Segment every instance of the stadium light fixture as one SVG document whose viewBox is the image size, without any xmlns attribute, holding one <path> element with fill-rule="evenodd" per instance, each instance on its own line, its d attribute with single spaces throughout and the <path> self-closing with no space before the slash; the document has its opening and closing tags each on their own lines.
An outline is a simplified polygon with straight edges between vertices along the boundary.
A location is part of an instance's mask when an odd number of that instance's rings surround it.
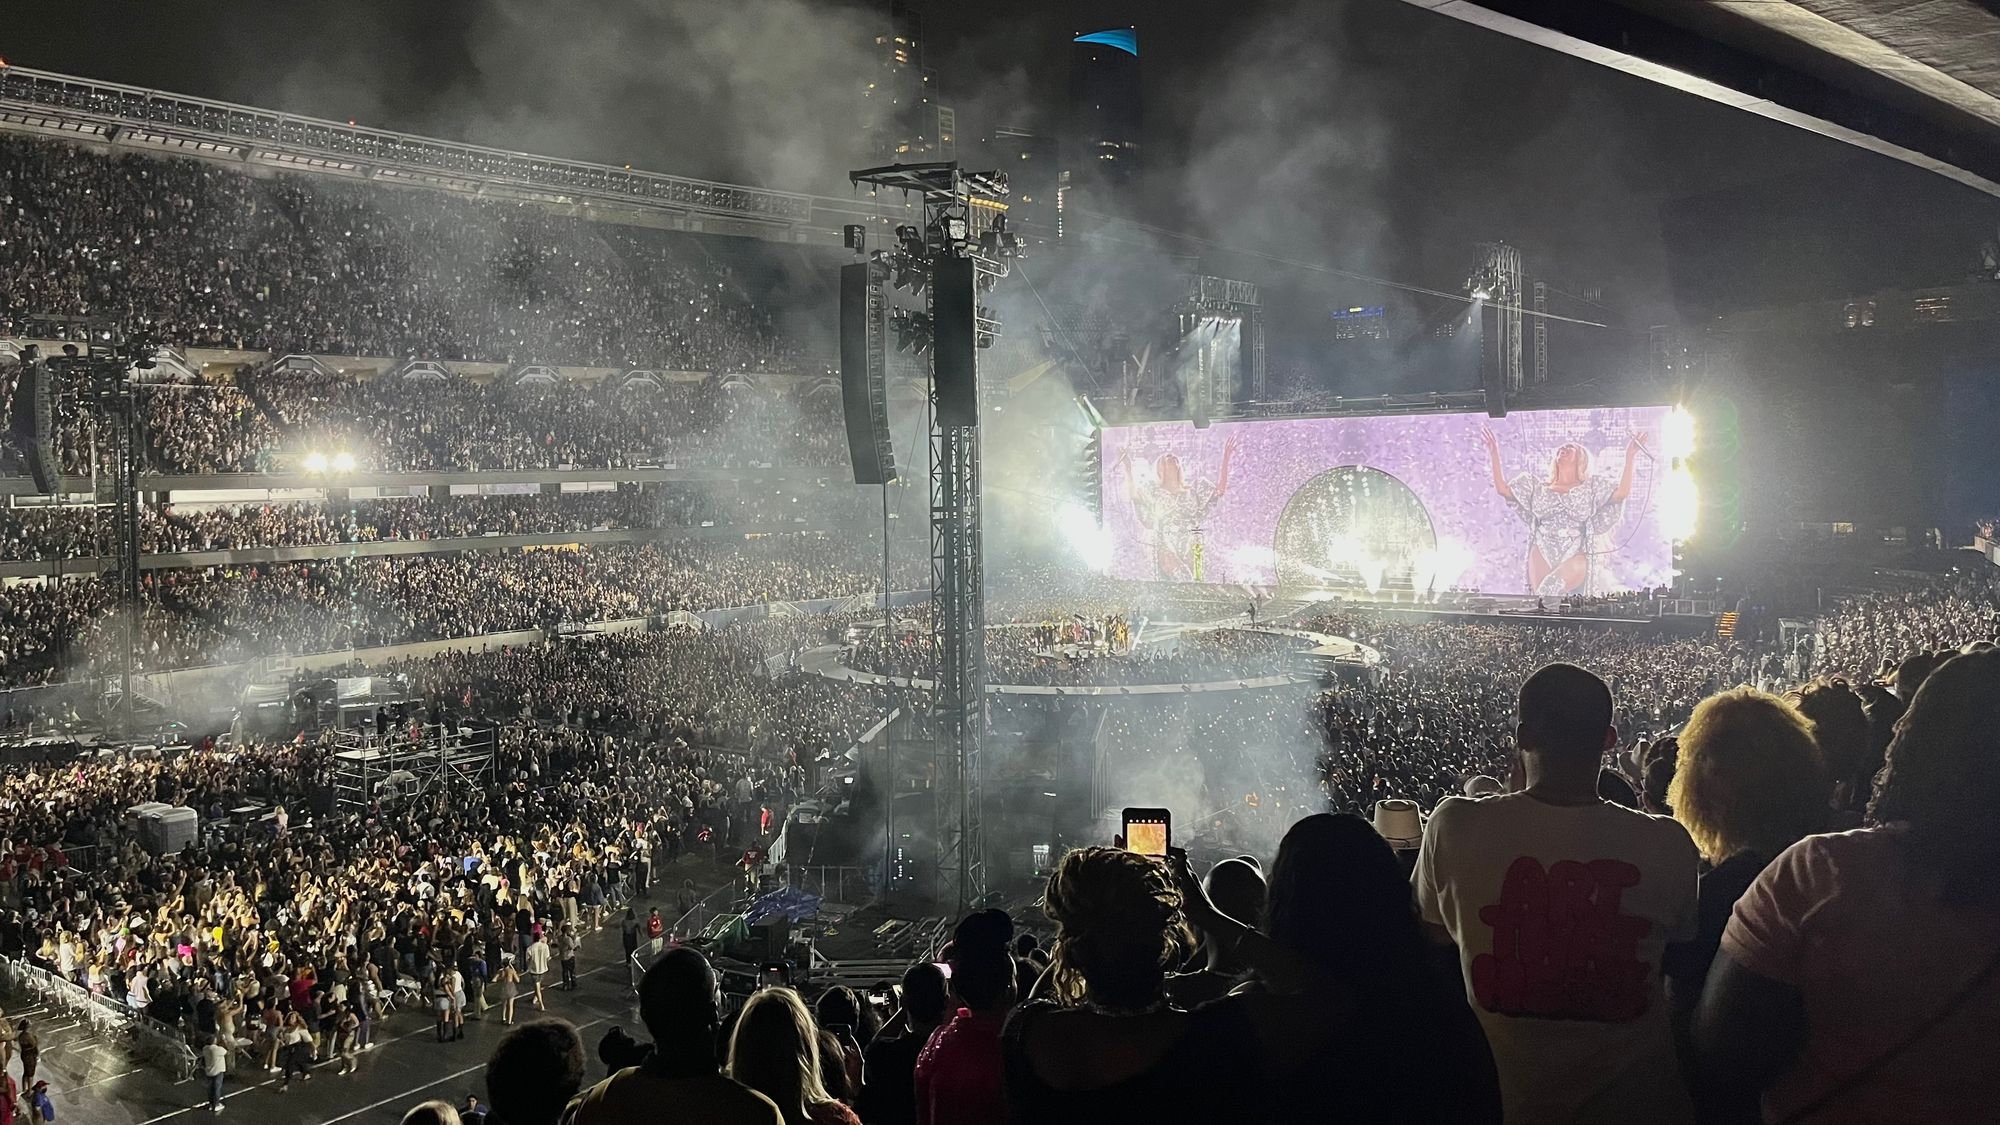
<svg viewBox="0 0 2000 1125">
<path fill-rule="evenodd" d="M 313 452 L 306 455 L 303 464 L 306 471 L 313 474 L 321 474 L 327 471 L 329 462 L 325 454 L 317 452 Z"/>
<path fill-rule="evenodd" d="M 348 473 L 353 471 L 356 463 L 353 455 L 345 450 L 334 455 L 332 462 L 332 468 L 338 473 Z"/>
</svg>

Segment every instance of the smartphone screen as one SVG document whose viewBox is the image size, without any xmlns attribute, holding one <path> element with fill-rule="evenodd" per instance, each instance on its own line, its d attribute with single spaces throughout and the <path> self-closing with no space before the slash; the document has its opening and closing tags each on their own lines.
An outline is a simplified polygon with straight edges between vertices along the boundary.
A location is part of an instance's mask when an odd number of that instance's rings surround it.
<svg viewBox="0 0 2000 1125">
<path fill-rule="evenodd" d="M 1141 854 L 1165 857 L 1171 844 L 1170 812 L 1163 808 L 1126 808 L 1124 812 L 1123 828 L 1126 848 Z"/>
</svg>

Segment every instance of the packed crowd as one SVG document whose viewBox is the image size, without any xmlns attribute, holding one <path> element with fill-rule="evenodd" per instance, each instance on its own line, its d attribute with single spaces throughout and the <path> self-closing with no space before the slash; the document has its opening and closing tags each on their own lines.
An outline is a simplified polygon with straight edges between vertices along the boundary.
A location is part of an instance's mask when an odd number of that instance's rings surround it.
<svg viewBox="0 0 2000 1125">
<path fill-rule="evenodd" d="M 273 654 L 300 654 L 668 614 L 674 612 L 875 593 L 880 586 L 880 565 L 867 544 L 839 537 L 795 533 L 736 542 L 677 540 L 655 544 L 347 559 L 144 573 L 138 643 L 140 667 L 151 670 L 230 662 Z M 123 669 L 124 627 L 108 610 L 116 602 L 109 581 L 91 577 L 12 586 L 0 606 L 0 681 L 12 686 L 90 677 L 96 668 Z"/>
<path fill-rule="evenodd" d="M 428 379 L 355 376 L 273 368 L 242 368 L 231 382 L 199 381 L 155 385 L 144 398 L 143 428 L 151 467 L 160 472 L 194 474 L 298 470 L 308 455 L 347 453 L 361 471 L 408 472 L 665 466 L 727 468 L 841 464 L 847 456 L 837 386 L 822 380 L 794 387 L 791 381 L 711 380 L 616 386 L 609 380 L 590 386 L 565 380 L 548 386 L 513 386 L 455 376 Z"/>
<path fill-rule="evenodd" d="M 811 777 L 825 754 L 848 747 L 883 712 L 878 700 L 868 690 L 770 667 L 770 659 L 782 651 L 770 645 L 770 628 L 748 621 L 719 632 L 678 629 L 617 634 L 566 643 L 451 654 L 387 666 L 383 671 L 405 673 L 433 711 L 464 717 L 507 716 L 521 720 L 608 731 L 649 744 L 673 742 L 739 748 L 758 758 L 786 758 Z"/>
<path fill-rule="evenodd" d="M 1285 658 L 1302 647 L 1297 639 L 1245 630 L 1202 631 L 1180 637 L 1171 642 L 1123 649 L 1059 640 L 1033 626 L 989 626 L 985 636 L 986 679 L 989 683 L 1034 686 L 1119 686 L 1235 680 L 1294 671 Z M 901 678 L 927 676 L 935 662 L 928 630 L 885 637 L 878 633 L 849 645 L 848 661 L 859 670 Z"/>
<path fill-rule="evenodd" d="M 1536 667 L 1513 686 L 1518 733 L 1509 783 L 1443 802 L 1422 825 L 1322 811 L 1292 818 L 1274 850 L 1201 864 L 1101 845 L 1073 849 L 1056 861 L 1033 911 L 980 910 L 961 919 L 942 950 L 864 996 L 842 986 L 763 987 L 738 1006 L 724 1002 L 716 968 L 694 947 L 667 952 L 639 983 L 639 1012 L 652 1043 L 613 1033 L 598 1046 L 609 1076 L 592 1084 L 577 1030 L 561 1023 L 504 1042 L 487 1070 L 493 1111 L 512 1125 L 709 1122 L 731 1125 L 1059 1125 L 1316 1120 L 1694 1125 L 1986 1121 L 2000 1086 L 1986 1060 L 2000 1035 L 2000 815 L 1979 794 L 2000 719 L 2000 652 L 1981 642 L 1962 652 L 1920 654 L 1924 671 L 1879 694 L 1823 680 L 1781 697 L 1745 686 L 1701 698 L 1678 736 L 1645 746 L 1658 785 L 1606 795 L 1620 707 L 1605 679 L 1569 662 Z M 1887 764 L 1855 793 L 1834 782 L 1849 742 L 1882 744 Z M 457 1120 L 432 1102 L 405 1121 Z"/>
<path fill-rule="evenodd" d="M 1959 574 L 1901 593 L 1874 593 L 1844 600 L 1819 622 L 1812 667 L 1819 674 L 1871 679 L 1892 670 L 1895 661 L 1915 651 L 1952 649 L 1964 644 L 2000 638 L 2000 583 L 1983 570 Z"/>
<path fill-rule="evenodd" d="M 377 1022 L 421 997 L 436 1012 L 439 1038 L 462 1037 L 469 991 L 484 1011 L 488 980 L 499 982 L 511 1020 L 516 990 L 541 1007 L 543 982 L 557 956 L 573 967 L 578 943 L 698 842 L 711 855 L 753 836 L 795 797 L 795 772 L 782 761 L 547 724 L 503 725 L 490 782 L 355 809 L 329 802 L 332 744 L 310 740 L 188 751 L 172 758 L 8 772 L 5 837 L 29 858 L 7 866 L 0 952 L 25 957 L 86 989 L 226 1052 L 291 1080 L 316 1058 L 354 1064 Z M 195 809 L 205 825 L 197 845 L 168 857 L 146 851 L 120 822 L 129 806 L 155 800 Z M 68 865 L 63 848 L 93 853 L 88 872 Z M 269 811 L 246 825 L 229 813 L 247 805 Z"/>
<path fill-rule="evenodd" d="M 356 543 L 436 540 L 489 536 L 742 525 L 781 526 L 794 523 L 866 525 L 866 510 L 879 502 L 845 488 L 808 483 L 669 483 L 615 491 L 380 498 L 343 504 L 303 502 L 143 508 L 139 542 L 145 554 L 184 553 Z M 35 561 L 111 555 L 114 531 L 111 510 L 82 504 L 0 508 L 0 561 Z"/>
<path fill-rule="evenodd" d="M 11 136 L 0 138 L 0 264 L 12 280 L 0 335 L 16 335 L 13 318 L 26 312 L 113 315 L 171 345 L 328 354 L 703 371 L 744 371 L 788 363 L 794 356 L 732 270 L 699 237 L 592 222 L 530 204 L 408 191 L 309 175 L 252 176 L 214 163 L 129 153 L 112 155 L 58 142 Z"/>
</svg>

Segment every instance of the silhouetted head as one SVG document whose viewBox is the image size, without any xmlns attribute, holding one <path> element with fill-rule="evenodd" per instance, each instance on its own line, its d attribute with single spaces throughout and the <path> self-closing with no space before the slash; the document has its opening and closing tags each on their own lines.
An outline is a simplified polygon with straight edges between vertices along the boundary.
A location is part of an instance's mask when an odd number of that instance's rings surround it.
<svg viewBox="0 0 2000 1125">
<path fill-rule="evenodd" d="M 928 1025 L 941 1023 L 946 1013 L 947 986 L 943 972 L 934 962 L 920 962 L 907 969 L 902 979 L 902 1005 L 911 1021 Z"/>
<path fill-rule="evenodd" d="M 1298 820 L 1285 834 L 1273 864 L 1265 914 L 1265 931 L 1271 939 L 1351 985 L 1372 980 L 1390 989 L 1408 986 L 1408 977 L 1421 974 L 1423 944 L 1406 871 L 1389 844 L 1370 822 L 1352 814 L 1318 813 Z"/>
<path fill-rule="evenodd" d="M 1602 752 L 1610 746 L 1615 736 L 1611 726 L 1613 703 L 1608 686 L 1596 674 L 1570 663 L 1552 663 L 1538 670 L 1525 681 L 1520 691 L 1517 736 L 1523 750 L 1550 760 L 1572 761 L 1594 778 Z"/>
<path fill-rule="evenodd" d="M 714 1064 L 714 1036 L 720 1024 L 719 982 L 703 954 L 690 948 L 682 947 L 667 951 L 646 973 L 640 983 L 640 1013 L 663 1062 L 697 1064 L 704 1061 Z"/>
<path fill-rule="evenodd" d="M 485 1080 L 495 1113 L 510 1125 L 555 1125 L 569 1100 L 581 1089 L 585 1072 L 585 1056 L 582 1042 L 575 1027 L 562 1019 L 541 1019 L 509 1030 L 497 1045 L 487 1063 Z"/>
<path fill-rule="evenodd" d="M 1168 492 L 1178 492 L 1184 489 L 1184 480 L 1180 463 L 1176 455 L 1170 453 L 1161 455 L 1154 463 L 1156 480 L 1160 488 Z"/>
<path fill-rule="evenodd" d="M 1263 872 L 1240 859 L 1228 858 L 1216 863 L 1204 877 L 1204 889 L 1214 905 L 1230 918 L 1253 925 L 1263 914 L 1267 890 Z"/>
</svg>

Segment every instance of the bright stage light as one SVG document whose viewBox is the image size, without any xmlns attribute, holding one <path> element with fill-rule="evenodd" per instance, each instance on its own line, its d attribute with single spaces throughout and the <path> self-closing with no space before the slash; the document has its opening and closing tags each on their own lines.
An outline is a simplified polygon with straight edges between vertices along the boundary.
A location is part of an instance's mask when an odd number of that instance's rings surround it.
<svg viewBox="0 0 2000 1125">
<path fill-rule="evenodd" d="M 1277 562 L 1276 553 L 1272 547 L 1255 544 L 1247 544 L 1232 551 L 1229 556 L 1231 562 L 1242 568 L 1250 570 L 1268 570 L 1274 568 Z"/>
<path fill-rule="evenodd" d="M 1688 457 L 1694 452 L 1696 437 L 1696 425 L 1694 417 L 1684 406 L 1676 405 L 1670 409 L 1662 426 L 1661 453 L 1671 461 Z"/>
<path fill-rule="evenodd" d="M 1685 463 L 1677 463 L 1670 471 L 1664 483 L 1659 502 L 1661 528 L 1673 541 L 1682 542 L 1692 539 L 1696 530 L 1699 507 L 1698 490 L 1692 473 Z"/>
<path fill-rule="evenodd" d="M 1098 524 L 1097 519 L 1084 507 L 1074 504 L 1065 504 L 1057 510 L 1057 530 L 1086 567 L 1095 572 L 1108 571 L 1113 558 L 1113 544 L 1110 534 Z"/>
<path fill-rule="evenodd" d="M 304 460 L 304 467 L 307 472 L 316 474 L 326 472 L 328 465 L 328 460 L 324 454 L 318 452 L 308 453 Z"/>
<path fill-rule="evenodd" d="M 335 455 L 332 462 L 332 467 L 336 472 L 345 473 L 353 471 L 356 462 L 354 456 L 350 452 L 342 451 Z"/>
<path fill-rule="evenodd" d="M 1356 567 L 1361 575 L 1365 587 L 1370 594 L 1378 593 L 1382 586 L 1386 568 L 1384 560 L 1372 556 L 1360 558 L 1356 562 Z"/>
</svg>

